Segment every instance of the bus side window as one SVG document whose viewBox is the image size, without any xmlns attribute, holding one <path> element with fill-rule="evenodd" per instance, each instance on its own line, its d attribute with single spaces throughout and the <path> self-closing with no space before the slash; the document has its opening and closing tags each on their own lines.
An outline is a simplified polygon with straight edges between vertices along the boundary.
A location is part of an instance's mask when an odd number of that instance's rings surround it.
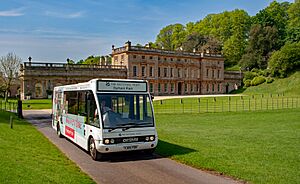
<svg viewBox="0 0 300 184">
<path fill-rule="evenodd" d="M 88 92 L 87 95 L 87 112 L 88 116 L 87 121 L 86 123 L 92 125 L 96 127 L 100 127 L 99 113 L 96 112 L 98 112 L 94 96 L 92 92 Z"/>
<path fill-rule="evenodd" d="M 87 103 L 86 98 L 86 93 L 88 92 L 84 91 L 80 91 L 82 92 L 78 92 L 78 114 L 81 116 L 87 116 L 87 108 L 86 101 Z"/>
</svg>

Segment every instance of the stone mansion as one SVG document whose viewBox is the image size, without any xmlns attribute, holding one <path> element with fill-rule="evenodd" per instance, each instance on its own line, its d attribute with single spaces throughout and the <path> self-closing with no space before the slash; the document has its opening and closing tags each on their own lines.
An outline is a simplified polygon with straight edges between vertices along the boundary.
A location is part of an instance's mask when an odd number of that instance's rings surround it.
<svg viewBox="0 0 300 184">
<path fill-rule="evenodd" d="M 112 62 L 109 64 L 107 58 L 100 61 L 99 65 L 83 65 L 73 64 L 51 63 L 44 63 L 26 62 L 21 65 L 20 85 L 21 99 L 29 95 L 33 98 L 46 98 L 51 92 L 55 86 L 83 82 L 87 81 L 94 78 L 116 78 L 141 79 L 148 80 L 150 92 L 155 95 L 186 95 L 209 94 L 220 94 L 227 93 L 235 89 L 241 85 L 242 72 L 224 71 L 224 58 L 220 55 L 207 52 L 205 53 L 176 51 L 172 51 L 147 47 L 132 46 L 130 40 L 122 47 L 116 48 L 112 45 Z"/>
</svg>

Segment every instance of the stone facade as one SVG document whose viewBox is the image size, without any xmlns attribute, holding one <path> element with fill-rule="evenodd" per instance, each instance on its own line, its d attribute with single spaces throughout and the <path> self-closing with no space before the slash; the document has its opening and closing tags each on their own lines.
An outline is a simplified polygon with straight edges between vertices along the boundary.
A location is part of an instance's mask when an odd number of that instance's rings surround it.
<svg viewBox="0 0 300 184">
<path fill-rule="evenodd" d="M 147 79 L 149 82 L 149 91 L 155 95 L 178 95 L 213 94 L 221 94 L 230 91 L 227 90 L 229 85 L 225 78 L 224 67 L 224 59 L 220 54 L 202 53 L 193 53 L 178 51 L 171 51 L 146 47 L 131 46 L 131 42 L 127 42 L 124 47 L 116 48 L 112 47 L 112 64 L 117 65 L 126 66 L 128 69 L 127 78 L 136 79 Z M 233 83 L 240 86 L 240 77 L 235 75 L 237 81 L 229 81 L 230 84 Z"/>
<path fill-rule="evenodd" d="M 220 54 L 204 53 L 193 53 L 178 51 L 171 51 L 146 47 L 131 46 L 131 42 L 127 42 L 124 47 L 116 48 L 112 47 L 112 63 L 107 62 L 108 58 L 101 59 L 99 65 L 82 65 L 72 64 L 26 62 L 21 65 L 20 74 L 20 90 L 21 98 L 24 99 L 28 96 L 32 98 L 46 98 L 52 91 L 55 86 L 85 82 L 94 78 L 113 78 L 144 79 L 149 81 L 149 89 L 152 94 L 157 95 L 185 95 L 208 94 L 218 94 L 227 93 L 238 88 L 241 84 L 242 76 L 240 72 L 224 72 L 224 59 Z"/>
</svg>

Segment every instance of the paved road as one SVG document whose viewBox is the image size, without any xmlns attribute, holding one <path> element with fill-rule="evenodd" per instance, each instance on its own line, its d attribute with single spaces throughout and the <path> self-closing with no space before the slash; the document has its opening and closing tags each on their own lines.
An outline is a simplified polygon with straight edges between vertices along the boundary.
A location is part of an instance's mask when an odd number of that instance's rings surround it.
<svg viewBox="0 0 300 184">
<path fill-rule="evenodd" d="M 55 132 L 51 127 L 50 110 L 29 110 L 24 112 L 24 117 L 27 119 L 65 154 L 72 160 L 85 172 L 93 178 L 97 183 L 108 184 L 116 184 L 120 183 L 125 184 L 133 184 L 137 183 L 150 184 L 185 184 L 189 183 L 194 184 L 237 184 L 238 182 L 231 179 L 213 175 L 190 167 L 176 162 L 166 158 L 163 158 L 157 155 L 151 156 L 132 154 L 116 154 L 100 162 L 98 161 L 94 161 L 90 158 L 89 154 L 75 145 L 71 142 L 64 138 L 58 138 Z"/>
</svg>

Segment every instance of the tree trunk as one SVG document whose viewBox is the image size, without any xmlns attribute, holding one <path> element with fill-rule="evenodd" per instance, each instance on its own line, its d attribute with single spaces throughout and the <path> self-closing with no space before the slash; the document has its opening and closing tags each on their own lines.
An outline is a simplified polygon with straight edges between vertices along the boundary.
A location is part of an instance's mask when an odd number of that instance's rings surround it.
<svg viewBox="0 0 300 184">
<path fill-rule="evenodd" d="M 9 101 L 8 100 L 8 90 L 5 90 L 5 102 Z"/>
</svg>

